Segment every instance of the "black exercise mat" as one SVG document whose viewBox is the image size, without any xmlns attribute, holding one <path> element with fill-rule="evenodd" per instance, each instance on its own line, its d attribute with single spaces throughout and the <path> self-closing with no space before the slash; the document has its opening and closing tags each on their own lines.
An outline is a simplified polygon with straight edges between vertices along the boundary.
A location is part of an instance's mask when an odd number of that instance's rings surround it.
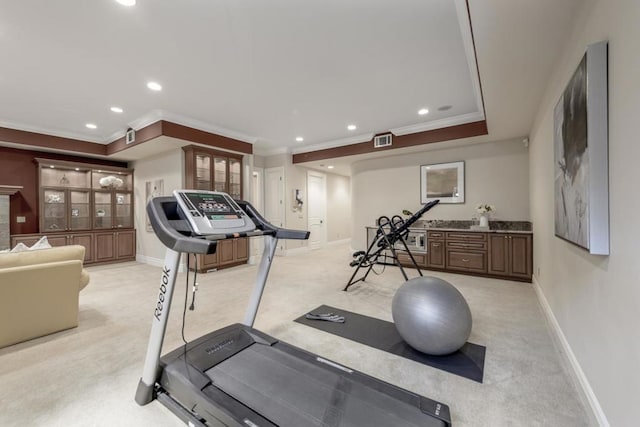
<svg viewBox="0 0 640 427">
<path fill-rule="evenodd" d="M 416 351 L 405 342 L 397 331 L 393 323 L 325 305 L 323 305 L 311 311 L 311 313 L 333 313 L 345 317 L 345 323 L 338 323 L 326 321 L 306 319 L 304 315 L 294 320 L 297 322 L 381 350 L 439 369 L 482 383 L 486 347 L 468 342 L 459 350 L 449 355 L 441 356 L 432 356 Z"/>
</svg>

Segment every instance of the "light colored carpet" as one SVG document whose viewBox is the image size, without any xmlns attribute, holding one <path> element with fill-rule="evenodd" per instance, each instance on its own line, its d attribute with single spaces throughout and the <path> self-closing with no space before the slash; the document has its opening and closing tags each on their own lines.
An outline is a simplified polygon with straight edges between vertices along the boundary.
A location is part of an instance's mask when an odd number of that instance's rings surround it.
<svg viewBox="0 0 640 427">
<path fill-rule="evenodd" d="M 275 259 L 255 327 L 294 345 L 450 406 L 454 426 L 582 426 L 595 425 L 585 409 L 554 344 L 531 284 L 430 272 L 454 284 L 465 296 L 470 306 L 474 322 L 470 341 L 487 347 L 484 384 L 479 383 L 343 339 L 294 322 L 294 318 L 324 304 L 391 321 L 391 298 L 403 280 L 398 268 L 388 267 L 381 276 L 371 275 L 367 282 L 356 285 L 347 293 L 341 291 L 351 273 L 349 248 L 345 245 L 337 245 L 307 253 Z M 0 426 L 179 426 L 184 425 L 157 401 L 141 408 L 133 400 L 142 368 L 160 276 L 160 268 L 134 262 L 90 267 L 91 283 L 80 293 L 80 327 L 9 347 L 0 350 Z M 227 324 L 241 321 L 257 268 L 249 265 L 198 276 L 199 288 L 194 312 L 187 311 L 186 336 L 188 341 Z M 163 353 L 181 345 L 180 329 L 184 296 L 184 274 L 180 274 Z"/>
</svg>

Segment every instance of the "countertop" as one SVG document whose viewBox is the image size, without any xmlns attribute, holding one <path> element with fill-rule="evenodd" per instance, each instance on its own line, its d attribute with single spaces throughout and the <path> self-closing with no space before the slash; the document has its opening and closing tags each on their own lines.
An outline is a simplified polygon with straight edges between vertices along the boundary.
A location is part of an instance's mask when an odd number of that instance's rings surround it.
<svg viewBox="0 0 640 427">
<path fill-rule="evenodd" d="M 512 234 L 533 234 L 533 231 L 529 230 L 520 230 L 498 229 L 480 230 L 476 229 L 464 228 L 456 228 L 434 227 L 410 227 L 409 230 L 412 231 L 433 231 L 456 232 L 470 232 L 475 233 L 479 232 L 486 233 L 498 233 L 503 234 L 507 233 Z M 375 229 L 378 227 L 372 226 L 366 226 L 369 228 Z"/>
</svg>

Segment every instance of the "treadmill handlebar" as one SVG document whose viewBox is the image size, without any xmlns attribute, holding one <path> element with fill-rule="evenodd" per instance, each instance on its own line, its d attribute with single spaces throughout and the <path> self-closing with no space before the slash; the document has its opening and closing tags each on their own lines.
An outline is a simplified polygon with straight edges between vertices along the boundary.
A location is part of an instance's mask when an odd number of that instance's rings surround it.
<svg viewBox="0 0 640 427">
<path fill-rule="evenodd" d="M 237 201 L 237 203 L 249 216 L 261 231 L 262 230 L 266 232 L 261 234 L 269 234 L 274 233 L 277 239 L 306 240 L 309 238 L 310 232 L 305 230 L 296 230 L 277 227 L 271 224 L 249 203 L 245 201 Z"/>
<path fill-rule="evenodd" d="M 153 230 L 160 240 L 166 247 L 175 251 L 185 253 L 212 254 L 216 252 L 217 241 L 232 238 L 271 235 L 279 239 L 291 239 L 304 240 L 308 239 L 310 233 L 307 231 L 286 229 L 274 226 L 258 213 L 256 209 L 246 201 L 240 201 L 236 202 L 247 214 L 256 225 L 256 230 L 247 232 L 196 236 L 190 231 L 190 227 L 187 221 L 181 218 L 177 201 L 173 196 L 161 196 L 152 198 L 147 205 L 147 211 Z"/>
</svg>

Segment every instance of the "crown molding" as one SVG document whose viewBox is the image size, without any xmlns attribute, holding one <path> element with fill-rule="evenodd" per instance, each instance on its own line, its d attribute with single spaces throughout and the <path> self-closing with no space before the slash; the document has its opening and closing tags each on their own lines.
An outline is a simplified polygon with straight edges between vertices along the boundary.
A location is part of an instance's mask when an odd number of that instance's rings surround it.
<svg viewBox="0 0 640 427">
<path fill-rule="evenodd" d="M 105 145 L 109 143 L 110 139 L 90 138 L 78 133 L 70 132 L 64 132 L 46 129 L 41 127 L 28 125 L 20 123 L 8 122 L 0 121 L 0 127 L 14 130 L 46 135 L 51 136 L 68 139 L 76 140 L 84 142 L 100 144 Z"/>
<path fill-rule="evenodd" d="M 466 114 L 418 124 L 411 125 L 390 129 L 393 134 L 398 136 L 416 133 L 455 126 L 484 120 L 484 114 L 480 112 L 474 112 Z"/>
<path fill-rule="evenodd" d="M 248 143 L 253 144 L 257 142 L 258 138 L 226 128 L 214 125 L 184 116 L 177 114 L 161 110 L 159 110 L 162 120 L 189 127 L 206 132 L 207 132 Z"/>
<path fill-rule="evenodd" d="M 294 154 L 304 153 L 307 152 L 340 147 L 342 146 L 371 141 L 375 134 L 373 133 L 369 133 L 365 134 L 362 134 L 351 137 L 339 139 L 311 145 L 307 145 L 295 148 L 290 151 Z"/>
<path fill-rule="evenodd" d="M 258 148 L 254 146 L 254 154 L 257 155 L 264 157 L 283 154 L 290 154 L 291 152 L 288 147 L 284 147 L 268 149 L 264 149 Z"/>
</svg>

